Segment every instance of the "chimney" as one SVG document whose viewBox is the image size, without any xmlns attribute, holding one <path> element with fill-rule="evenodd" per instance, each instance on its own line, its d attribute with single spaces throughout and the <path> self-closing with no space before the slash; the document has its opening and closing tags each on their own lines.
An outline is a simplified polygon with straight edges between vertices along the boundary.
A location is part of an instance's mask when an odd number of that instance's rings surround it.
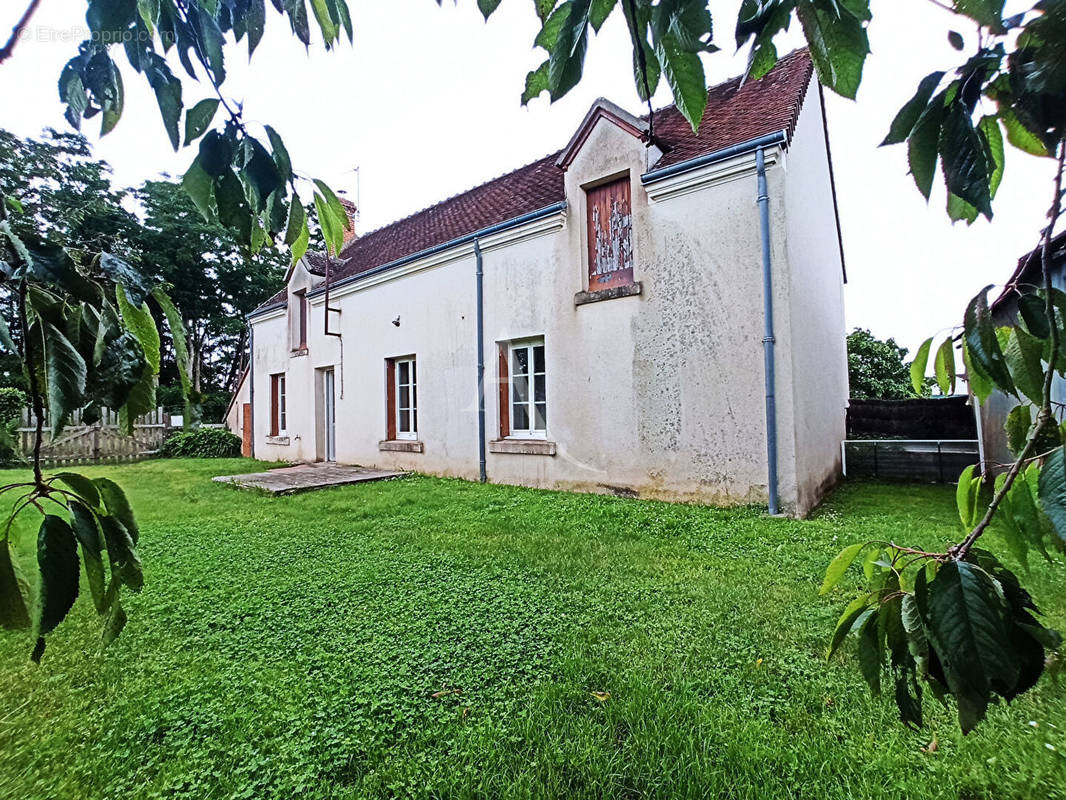
<svg viewBox="0 0 1066 800">
<path fill-rule="evenodd" d="M 358 218 L 358 210 L 356 204 L 349 199 L 342 192 L 338 194 L 338 198 L 345 210 L 348 218 L 348 226 L 343 233 L 343 246 L 347 246 L 351 242 L 358 238 L 355 229 L 355 223 Z"/>
</svg>

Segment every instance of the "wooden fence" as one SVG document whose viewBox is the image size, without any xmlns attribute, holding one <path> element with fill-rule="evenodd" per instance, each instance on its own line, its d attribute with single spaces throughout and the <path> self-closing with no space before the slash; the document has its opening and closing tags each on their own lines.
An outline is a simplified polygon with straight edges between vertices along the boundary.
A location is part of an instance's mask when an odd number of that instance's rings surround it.
<svg viewBox="0 0 1066 800">
<path fill-rule="evenodd" d="M 138 460 L 157 454 L 163 442 L 173 430 L 169 415 L 161 407 L 135 420 L 133 436 L 127 436 L 119 429 L 117 412 L 102 408 L 100 418 L 95 424 L 84 424 L 79 412 L 55 439 L 50 436 L 47 416 L 45 422 L 45 437 L 42 446 L 42 463 L 51 466 L 106 463 Z M 16 439 L 21 453 L 28 455 L 33 451 L 35 418 L 28 408 L 23 413 Z"/>
</svg>

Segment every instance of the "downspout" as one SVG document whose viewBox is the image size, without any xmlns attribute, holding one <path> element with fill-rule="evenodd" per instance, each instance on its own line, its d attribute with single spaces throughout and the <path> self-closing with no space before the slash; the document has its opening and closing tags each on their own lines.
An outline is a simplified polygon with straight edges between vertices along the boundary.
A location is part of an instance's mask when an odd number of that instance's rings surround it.
<svg viewBox="0 0 1066 800">
<path fill-rule="evenodd" d="M 477 367 L 478 413 L 479 479 L 481 483 L 487 482 L 486 441 L 485 425 L 486 421 L 484 382 L 485 365 L 484 360 L 484 292 L 483 288 L 484 278 L 482 253 L 480 247 L 479 238 L 474 238 L 473 247 L 476 263 L 476 306 Z"/>
<path fill-rule="evenodd" d="M 252 427 L 250 439 L 251 444 L 250 451 L 250 457 L 255 458 L 255 426 L 254 428 L 255 414 L 254 394 L 255 390 L 254 363 L 254 324 L 248 320 L 249 330 L 249 364 L 248 369 L 249 391 L 249 401 L 251 413 L 251 427 Z"/>
<path fill-rule="evenodd" d="M 764 149 L 760 146 L 756 151 L 757 187 L 757 202 L 759 207 L 761 235 L 764 320 L 764 335 L 763 339 L 765 392 L 768 483 L 768 513 L 773 516 L 779 514 L 778 481 L 778 457 L 775 390 L 775 342 L 773 320 L 772 273 L 768 186 L 766 175 Z"/>
</svg>

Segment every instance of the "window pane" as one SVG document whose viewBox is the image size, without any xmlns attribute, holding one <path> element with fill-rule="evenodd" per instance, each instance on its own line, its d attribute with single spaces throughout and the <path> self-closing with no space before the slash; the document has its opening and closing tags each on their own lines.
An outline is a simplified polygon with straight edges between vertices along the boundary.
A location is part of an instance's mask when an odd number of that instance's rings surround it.
<svg viewBox="0 0 1066 800">
<path fill-rule="evenodd" d="M 405 384 L 409 383 L 409 362 L 405 361 L 398 362 L 398 368 L 399 384 Z"/>
<path fill-rule="evenodd" d="M 410 412 L 406 410 L 400 410 L 399 415 L 399 430 L 402 432 L 408 432 L 411 430 L 410 425 Z"/>
<path fill-rule="evenodd" d="M 513 398 L 516 403 L 524 403 L 528 401 L 529 397 L 528 378 L 524 376 L 515 376 L 512 381 Z"/>
<path fill-rule="evenodd" d="M 541 373 L 545 372 L 545 355 L 544 344 L 537 345 L 533 348 L 534 358 L 534 372 Z"/>
<path fill-rule="evenodd" d="M 412 360 L 410 363 L 410 381 L 412 384 L 416 383 L 416 361 Z"/>
<path fill-rule="evenodd" d="M 413 409 L 411 413 L 412 417 L 412 421 L 411 432 L 416 432 L 418 427 L 417 416 L 417 411 Z"/>
<path fill-rule="evenodd" d="M 546 421 L 547 413 L 546 408 L 546 403 L 535 403 L 535 422 L 534 429 L 539 430 L 546 430 Z"/>
<path fill-rule="evenodd" d="M 411 408 L 414 409 L 417 407 L 417 392 L 416 387 L 413 382 L 410 388 L 411 398 Z"/>
<path fill-rule="evenodd" d="M 512 407 L 513 429 L 517 431 L 524 430 L 529 430 L 528 405 L 524 403 L 522 404 L 513 403 Z"/>
<path fill-rule="evenodd" d="M 534 400 L 539 403 L 542 403 L 546 401 L 546 377 L 543 375 L 536 375 L 534 378 Z"/>
<path fill-rule="evenodd" d="M 529 360 L 528 349 L 523 347 L 513 350 L 512 371 L 515 375 L 528 374 L 529 370 Z"/>
<path fill-rule="evenodd" d="M 402 408 L 411 408 L 410 397 L 410 387 L 401 384 L 399 392 L 399 406 Z"/>
</svg>

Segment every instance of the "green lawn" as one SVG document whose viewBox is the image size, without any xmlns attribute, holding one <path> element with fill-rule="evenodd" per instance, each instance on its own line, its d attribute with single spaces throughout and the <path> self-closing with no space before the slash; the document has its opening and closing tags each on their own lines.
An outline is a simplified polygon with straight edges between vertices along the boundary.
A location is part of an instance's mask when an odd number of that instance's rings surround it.
<svg viewBox="0 0 1066 800">
<path fill-rule="evenodd" d="M 124 484 L 141 520 L 146 589 L 128 600 L 130 623 L 114 647 L 100 653 L 97 622 L 85 598 L 51 639 L 41 667 L 30 664 L 27 636 L 0 633 L 0 798 L 364 798 L 369 797 L 1066 798 L 1066 690 L 1047 681 L 964 738 L 947 712 L 927 701 L 928 730 L 913 734 L 897 723 L 892 701 L 871 699 L 852 663 L 823 661 L 827 637 L 853 583 L 824 599 L 815 595 L 826 563 L 844 544 L 869 536 L 932 546 L 957 533 L 951 489 L 853 484 L 838 492 L 812 521 L 767 520 L 757 509 L 723 510 L 418 478 L 271 499 L 210 483 L 209 476 L 257 469 L 255 461 L 153 461 L 91 471 Z M 1029 582 L 1051 623 L 1066 628 L 1066 566 L 1035 564 Z M 936 737 L 935 753 L 919 750 Z"/>
</svg>

